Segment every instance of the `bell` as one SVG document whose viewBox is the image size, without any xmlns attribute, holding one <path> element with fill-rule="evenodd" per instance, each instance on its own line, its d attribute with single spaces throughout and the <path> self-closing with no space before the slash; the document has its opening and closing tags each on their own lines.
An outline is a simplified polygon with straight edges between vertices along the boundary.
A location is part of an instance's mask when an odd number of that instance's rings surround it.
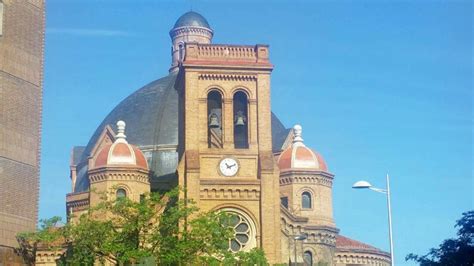
<svg viewBox="0 0 474 266">
<path fill-rule="evenodd" d="M 219 120 L 217 115 L 214 113 L 212 113 L 209 118 L 209 127 L 214 128 L 219 128 L 220 126 Z"/>
<path fill-rule="evenodd" d="M 238 126 L 244 126 L 245 124 L 246 119 L 242 111 L 238 111 L 235 120 L 235 125 Z"/>
</svg>

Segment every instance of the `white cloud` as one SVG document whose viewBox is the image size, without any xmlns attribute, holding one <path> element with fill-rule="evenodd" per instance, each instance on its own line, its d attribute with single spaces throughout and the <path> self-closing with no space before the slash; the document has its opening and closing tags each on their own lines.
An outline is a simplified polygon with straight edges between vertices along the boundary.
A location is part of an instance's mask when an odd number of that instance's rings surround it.
<svg viewBox="0 0 474 266">
<path fill-rule="evenodd" d="M 73 35 L 80 36 L 103 37 L 124 37 L 131 36 L 131 33 L 123 31 L 118 30 L 100 29 L 91 29 L 71 28 L 47 28 L 46 31 L 47 34 L 54 34 Z"/>
</svg>

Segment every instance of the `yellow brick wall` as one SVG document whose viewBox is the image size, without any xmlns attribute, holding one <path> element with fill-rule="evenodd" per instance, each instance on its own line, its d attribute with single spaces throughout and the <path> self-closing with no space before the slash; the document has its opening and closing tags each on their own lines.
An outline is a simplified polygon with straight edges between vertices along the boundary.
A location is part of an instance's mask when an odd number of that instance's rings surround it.
<svg viewBox="0 0 474 266">
<path fill-rule="evenodd" d="M 180 185 L 186 188 L 188 198 L 194 199 L 202 210 L 212 210 L 230 207 L 238 209 L 249 215 L 257 226 L 257 242 L 259 247 L 263 248 L 268 258 L 271 263 L 281 262 L 280 229 L 279 173 L 272 156 L 270 94 L 270 76 L 271 66 L 261 69 L 249 67 L 243 68 L 241 64 L 233 66 L 216 64 L 204 67 L 200 66 L 188 67 L 185 60 L 183 87 L 179 89 L 183 100 L 182 109 L 184 120 L 185 141 L 184 152 L 178 171 Z M 224 144 L 222 149 L 208 148 L 207 137 L 208 132 L 207 95 L 211 89 L 216 89 L 222 93 L 223 97 L 222 123 Z M 249 104 L 248 111 L 249 149 L 235 149 L 233 139 L 234 120 L 233 115 L 233 95 L 238 90 L 244 90 L 248 95 Z M 220 174 L 218 167 L 220 160 L 226 157 L 232 157 L 239 161 L 240 169 L 235 177 L 225 177 Z M 199 50 L 194 46 L 192 51 L 186 51 L 187 56 L 198 56 Z M 228 58 L 217 58 L 216 60 L 226 60 Z"/>
</svg>

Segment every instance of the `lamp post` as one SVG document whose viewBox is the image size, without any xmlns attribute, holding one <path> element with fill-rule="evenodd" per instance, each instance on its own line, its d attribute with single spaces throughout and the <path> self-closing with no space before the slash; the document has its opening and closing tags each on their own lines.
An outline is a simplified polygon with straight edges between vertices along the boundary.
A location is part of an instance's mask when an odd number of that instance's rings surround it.
<svg viewBox="0 0 474 266">
<path fill-rule="evenodd" d="M 353 184 L 352 188 L 357 189 L 368 189 L 384 194 L 386 194 L 387 198 L 388 215 L 389 231 L 390 252 L 391 262 L 391 266 L 395 266 L 394 259 L 393 245 L 392 228 L 392 221 L 391 208 L 390 179 L 388 173 L 386 176 L 386 189 L 376 188 L 372 186 L 369 182 L 365 181 L 357 181 L 357 182 Z"/>
<path fill-rule="evenodd" d="M 301 234 L 299 235 L 294 235 L 294 264 L 297 265 L 297 241 L 302 241 L 306 239 L 307 239 L 307 234 Z"/>
</svg>

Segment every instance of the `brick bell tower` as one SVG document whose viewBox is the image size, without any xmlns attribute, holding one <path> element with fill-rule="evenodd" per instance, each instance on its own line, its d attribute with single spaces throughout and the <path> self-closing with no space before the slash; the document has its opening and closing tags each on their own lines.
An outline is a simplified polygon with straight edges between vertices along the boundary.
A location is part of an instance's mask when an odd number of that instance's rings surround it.
<svg viewBox="0 0 474 266">
<path fill-rule="evenodd" d="M 196 201 L 201 210 L 222 210 L 233 213 L 239 217 L 234 223 L 235 237 L 228 242 L 232 251 L 249 250 L 257 246 L 264 250 L 270 263 L 281 262 L 280 229 L 279 171 L 272 154 L 270 95 L 270 75 L 273 67 L 269 60 L 269 49 L 267 45 L 246 46 L 242 45 L 219 45 L 211 44 L 213 32 L 205 18 L 195 12 L 188 12 L 179 18 L 170 33 L 173 43 L 173 57 L 171 71 L 179 71 L 177 86 L 180 96 L 180 143 L 182 147 L 178 169 L 179 185 L 186 188 L 186 196 Z"/>
</svg>

